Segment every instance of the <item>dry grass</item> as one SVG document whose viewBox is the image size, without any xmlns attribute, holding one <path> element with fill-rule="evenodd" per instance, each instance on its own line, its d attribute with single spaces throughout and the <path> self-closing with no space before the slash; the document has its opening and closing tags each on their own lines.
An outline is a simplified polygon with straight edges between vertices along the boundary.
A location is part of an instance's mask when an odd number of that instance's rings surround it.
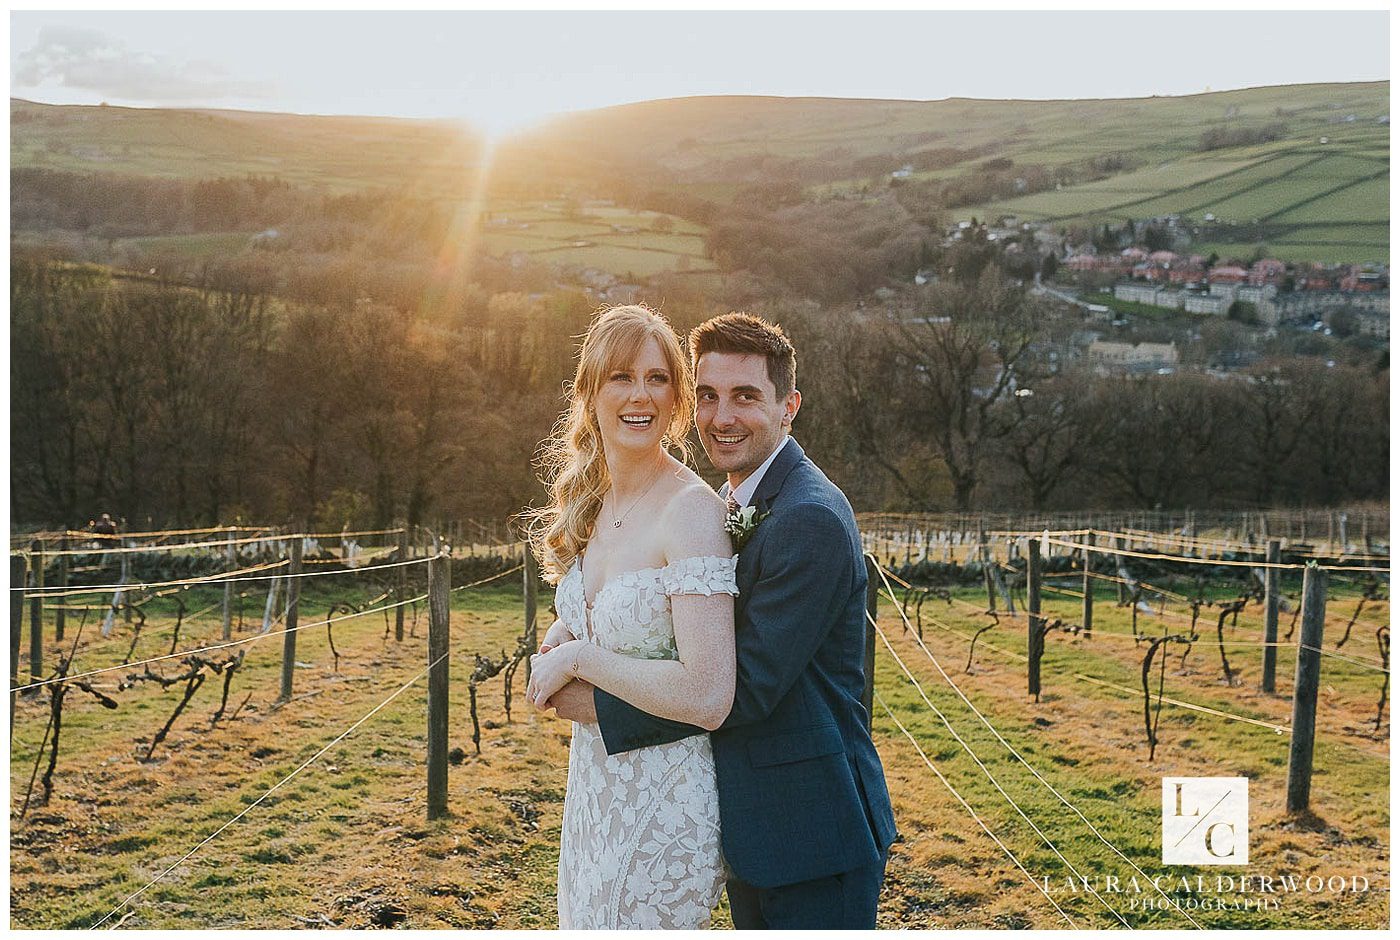
<svg viewBox="0 0 1400 940">
<path fill-rule="evenodd" d="M 1165 706 L 1155 761 L 1148 760 L 1140 695 L 1129 695 L 1073 678 L 1077 672 L 1138 689 L 1142 654 L 1130 637 L 1130 618 L 1102 592 L 1098 597 L 1094 640 L 1051 634 L 1047 642 L 1040 703 L 1027 701 L 1024 621 L 1007 621 L 982 636 L 970 673 L 964 672 L 969 642 L 960 635 L 990 621 L 964 605 L 926 605 L 924 637 L 929 650 L 971 701 L 1034 768 L 1148 876 L 1167 875 L 1167 894 L 1184 900 L 1192 895 L 1171 889 L 1182 875 L 1202 874 L 1212 886 L 1217 875 L 1364 875 L 1371 890 L 1356 895 L 1282 895 L 1278 910 L 1193 910 L 1201 925 L 1220 928 L 1381 927 L 1389 920 L 1388 720 L 1376 734 L 1373 723 L 1381 674 L 1324 657 L 1312 805 L 1316 816 L 1294 820 L 1284 812 L 1289 738 L 1265 728 Z M 1097 899 L 1066 887 L 1072 864 L 1133 927 L 1191 927 L 1179 913 L 1133 909 L 1133 899 L 1156 894 L 1105 893 L 1102 878 L 1116 875 L 1124 886 L 1135 872 L 1008 752 L 952 690 L 887 601 L 879 618 L 892 646 L 932 702 L 1011 797 L 1065 857 L 1056 856 L 967 754 L 881 644 L 876 687 L 939 768 L 1036 878 L 1048 878 L 1051 894 L 1080 927 L 1111 927 L 1119 923 Z M 875 724 L 904 840 L 895 850 L 882 921 L 933 927 L 1064 926 L 1064 921 L 957 803 L 877 704 Z M 1245 776 L 1250 778 L 1250 864 L 1242 868 L 1185 868 L 1160 864 L 1162 776 Z M 1262 720 L 1289 724 L 1294 663 L 1291 651 L 1280 651 L 1277 695 L 1258 691 L 1258 649 L 1228 648 L 1240 684 L 1226 687 L 1214 643 L 1201 643 L 1181 667 L 1179 647 L 1167 667 L 1166 696 Z M 1047 601 L 1047 613 L 1069 617 L 1071 605 Z M 1345 652 L 1364 657 L 1364 633 Z M 1142 618 L 1141 625 L 1160 636 L 1162 621 Z M 1252 634 L 1243 624 L 1232 638 L 1242 641 Z M 942 901 L 915 912 L 930 896 Z"/>
<path fill-rule="evenodd" d="M 519 699 L 507 724 L 499 677 L 481 689 L 482 754 L 474 754 L 467 705 L 471 653 L 509 650 L 522 625 L 518 589 L 504 587 L 455 595 L 451 742 L 466 753 L 449 771 L 449 820 L 425 822 L 425 685 L 419 681 L 311 766 L 132 902 L 124 926 L 144 928 L 363 926 L 531 928 L 555 924 L 554 879 L 567 756 L 568 724 L 530 712 Z M 967 642 L 929 625 L 926 641 L 956 682 L 1030 762 L 1148 874 L 1182 872 L 1159 865 L 1159 778 L 1164 774 L 1250 776 L 1253 872 L 1365 874 L 1372 880 L 1368 895 L 1287 897 L 1280 911 L 1196 914 L 1208 926 L 1378 927 L 1386 922 L 1388 878 L 1387 740 L 1367 732 L 1378 676 L 1328 659 L 1324 665 L 1324 715 L 1312 801 L 1319 818 L 1293 822 L 1281 812 L 1288 740 L 1259 728 L 1168 709 L 1156 762 L 1146 761 L 1139 700 L 1067 678 L 1080 671 L 1131 686 L 1137 658 L 1131 642 L 1108 640 L 1126 625 L 1105 601 L 1098 625 L 1105 636 L 1088 641 L 1052 636 L 1041 703 L 1024 700 L 1023 627 L 1005 625 L 985 635 L 970 676 L 961 674 Z M 207 682 L 151 763 L 139 758 L 180 694 L 144 686 L 118 694 L 119 710 L 107 712 L 78 692 L 70 693 L 53 801 L 11 824 L 11 927 L 80 928 L 96 922 L 424 668 L 426 612 L 413 636 L 395 644 L 378 614 L 337 626 L 338 674 L 320 628 L 299 634 L 296 702 L 275 709 L 281 640 L 254 644 L 230 701 L 254 693 L 238 719 L 208 726 L 219 692 Z M 892 853 L 879 919 L 882 927 L 1057 927 L 1065 923 L 940 784 L 878 706 L 875 726 L 902 834 Z M 882 651 L 877 668 L 879 692 L 952 782 L 1081 927 L 1117 924 L 1099 904 L 1064 888 L 1065 868 L 1005 802 Z M 1017 764 L 956 698 L 885 602 L 880 624 L 930 697 L 1017 802 L 1083 873 L 1131 875 L 1131 871 Z M 1208 649 L 1197 649 L 1184 670 L 1169 671 L 1167 694 L 1261 717 L 1287 717 L 1292 659 L 1280 659 L 1280 696 L 1263 696 L 1246 685 L 1226 689 Z M 21 799 L 46 720 L 46 696 L 20 700 L 11 751 L 12 807 Z M 1190 926 L 1177 914 L 1128 912 L 1128 894 L 1111 898 L 1133 926 Z M 80 667 L 119 661 L 129 640 L 119 626 L 116 639 L 88 648 Z M 954 629 L 985 621 L 941 605 L 935 615 Z M 328 596 L 315 596 L 302 618 L 320 617 Z M 186 633 L 191 641 L 218 628 L 206 621 Z M 157 653 L 152 640 L 137 655 Z"/>
</svg>

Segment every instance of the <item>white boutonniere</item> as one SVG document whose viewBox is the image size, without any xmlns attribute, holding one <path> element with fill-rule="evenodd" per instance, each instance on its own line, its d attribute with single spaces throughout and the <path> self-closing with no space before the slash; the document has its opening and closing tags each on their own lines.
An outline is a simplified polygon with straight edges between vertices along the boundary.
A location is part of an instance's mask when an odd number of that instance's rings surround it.
<svg viewBox="0 0 1400 940">
<path fill-rule="evenodd" d="M 724 525 L 725 531 L 730 535 L 732 544 L 735 552 L 740 551 L 751 537 L 759 524 L 772 513 L 766 512 L 759 513 L 754 505 L 740 508 L 732 508 L 727 512 Z"/>
</svg>

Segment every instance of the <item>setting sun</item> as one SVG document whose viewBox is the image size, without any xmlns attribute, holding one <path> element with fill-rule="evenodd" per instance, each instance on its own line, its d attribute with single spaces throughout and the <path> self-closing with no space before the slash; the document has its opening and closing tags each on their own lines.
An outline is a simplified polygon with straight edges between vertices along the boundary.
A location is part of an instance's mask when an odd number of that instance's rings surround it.
<svg viewBox="0 0 1400 940">
<path fill-rule="evenodd" d="M 508 137 L 539 126 L 558 113 L 534 108 L 525 102 L 502 95 L 493 95 L 474 98 L 462 111 L 461 118 L 471 130 L 482 135 L 490 147 Z"/>
</svg>

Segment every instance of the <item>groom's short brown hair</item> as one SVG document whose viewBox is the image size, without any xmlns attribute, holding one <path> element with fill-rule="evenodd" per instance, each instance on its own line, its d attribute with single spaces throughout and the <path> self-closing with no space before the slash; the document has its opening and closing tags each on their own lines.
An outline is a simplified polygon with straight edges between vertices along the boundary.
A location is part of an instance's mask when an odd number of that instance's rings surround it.
<svg viewBox="0 0 1400 940">
<path fill-rule="evenodd" d="M 709 319 L 693 329 L 689 335 L 689 343 L 693 365 L 697 364 L 701 356 L 710 352 L 765 356 L 767 374 L 775 388 L 777 400 L 782 401 L 795 389 L 796 373 L 796 357 L 794 347 L 780 326 L 766 322 L 760 318 L 744 312 L 732 312 Z"/>
</svg>

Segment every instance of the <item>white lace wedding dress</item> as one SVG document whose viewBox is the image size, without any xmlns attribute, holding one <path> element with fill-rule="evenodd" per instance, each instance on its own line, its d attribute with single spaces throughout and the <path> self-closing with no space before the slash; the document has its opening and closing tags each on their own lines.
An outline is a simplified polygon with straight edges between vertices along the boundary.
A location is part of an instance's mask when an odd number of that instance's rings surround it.
<svg viewBox="0 0 1400 940">
<path fill-rule="evenodd" d="M 724 883 L 714 762 L 708 733 L 608 756 L 597 726 L 574 722 L 562 824 L 558 884 L 559 925 L 561 929 L 698 928 L 707 926 Z M 623 573 L 601 585 L 589 609 L 580 565 L 577 561 L 556 587 L 556 612 L 573 634 L 611 651 L 638 659 L 678 659 L 669 598 L 673 595 L 737 594 L 734 558 L 708 556 L 685 559 L 666 566 Z"/>
</svg>

